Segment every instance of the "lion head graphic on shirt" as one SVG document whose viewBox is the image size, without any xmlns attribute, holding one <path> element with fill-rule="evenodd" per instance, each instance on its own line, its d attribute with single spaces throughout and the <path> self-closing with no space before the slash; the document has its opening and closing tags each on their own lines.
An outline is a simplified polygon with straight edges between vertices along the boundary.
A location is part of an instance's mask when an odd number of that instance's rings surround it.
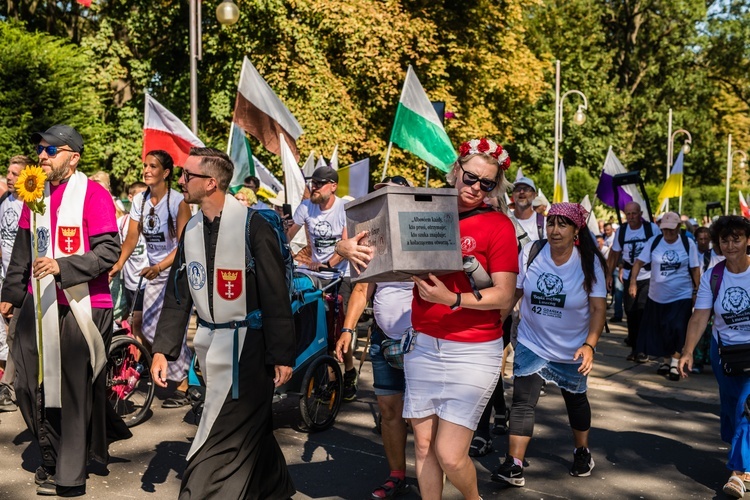
<svg viewBox="0 0 750 500">
<path fill-rule="evenodd" d="M 663 254 L 662 258 L 662 262 L 665 263 L 673 264 L 678 262 L 679 261 L 679 257 L 677 253 L 673 250 L 668 250 Z"/>
<path fill-rule="evenodd" d="M 559 295 L 563 289 L 563 281 L 556 275 L 548 273 L 542 273 L 537 280 L 537 289 L 546 296 Z"/>
<path fill-rule="evenodd" d="M 742 312 L 750 308 L 750 297 L 746 291 L 741 287 L 729 287 L 724 293 L 722 301 L 722 306 L 725 311 L 736 313 Z"/>
</svg>

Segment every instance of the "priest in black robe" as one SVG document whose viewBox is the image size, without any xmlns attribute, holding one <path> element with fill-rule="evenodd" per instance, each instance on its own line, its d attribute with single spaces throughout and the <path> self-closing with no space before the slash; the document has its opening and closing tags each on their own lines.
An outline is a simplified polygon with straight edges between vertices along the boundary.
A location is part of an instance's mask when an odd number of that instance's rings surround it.
<svg viewBox="0 0 750 500">
<path fill-rule="evenodd" d="M 92 460 L 107 464 L 109 442 L 132 437 L 130 432 L 107 400 L 105 369 L 94 375 L 93 365 L 103 366 L 113 333 L 113 313 L 107 273 L 119 256 L 120 248 L 113 201 L 106 190 L 76 170 L 83 150 L 83 140 L 76 130 L 66 125 L 56 125 L 44 132 L 34 134 L 31 139 L 36 146 L 42 168 L 47 175 L 47 215 L 50 227 L 37 225 L 37 246 L 40 255 L 54 247 L 54 258 L 39 256 L 34 261 L 31 249 L 31 212 L 24 206 L 1 297 L 0 312 L 7 319 L 15 313 L 18 319 L 12 354 L 16 368 L 15 388 L 18 406 L 27 425 L 41 448 L 42 462 L 35 475 L 38 495 L 78 496 L 85 493 L 87 463 Z M 55 330 L 59 330 L 59 364 L 49 382 L 39 384 L 39 357 L 33 283 L 52 275 L 58 317 L 51 319 Z M 66 292 L 82 285 L 90 305 L 84 308 L 95 326 L 84 333 L 70 305 Z M 92 336 L 100 349 L 90 351 Z M 53 384 L 56 397 L 47 398 Z M 59 224 L 70 237 L 57 232 Z M 53 348 L 46 346 L 45 359 Z M 91 352 L 98 352 L 98 359 L 92 359 Z M 52 368 L 45 366 L 45 376 Z M 70 190 L 74 195 L 64 196 Z"/>
<path fill-rule="evenodd" d="M 262 328 L 248 327 L 239 357 L 236 382 L 226 395 L 219 393 L 220 409 L 204 440 L 190 456 L 182 481 L 180 499 L 287 499 L 296 493 L 282 453 L 273 435 L 272 404 L 274 389 L 290 380 L 295 359 L 295 336 L 289 296 L 284 274 L 285 270 L 276 233 L 262 217 L 254 215 L 246 232 L 245 219 L 236 220 L 232 228 L 233 246 L 217 248 L 221 226 L 231 220 L 225 212 L 226 192 L 234 171 L 231 161 L 225 153 L 211 148 L 194 148 L 186 161 L 179 182 L 186 202 L 198 204 L 202 207 L 183 233 L 175 262 L 171 269 L 162 312 L 153 346 L 152 376 L 158 385 L 166 385 L 167 361 L 177 359 L 195 298 L 191 294 L 198 285 L 207 287 L 209 315 L 214 318 L 216 303 L 214 280 L 221 279 L 215 268 L 220 253 L 229 252 L 244 256 L 247 238 L 255 263 L 252 269 L 245 268 L 246 311 L 262 311 Z M 202 223 L 202 233 L 205 249 L 205 262 L 186 262 L 185 241 L 193 224 Z M 220 329 L 212 335 L 233 335 Z M 209 399 L 212 388 L 210 382 L 206 391 Z M 199 318 L 204 324 L 212 318 Z M 202 425 L 207 417 L 204 409 Z"/>
</svg>

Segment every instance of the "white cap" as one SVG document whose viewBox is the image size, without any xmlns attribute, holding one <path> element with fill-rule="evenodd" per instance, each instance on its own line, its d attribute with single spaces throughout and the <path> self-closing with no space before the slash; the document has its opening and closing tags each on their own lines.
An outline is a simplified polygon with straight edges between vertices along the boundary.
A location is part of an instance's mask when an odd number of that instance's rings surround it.
<svg viewBox="0 0 750 500">
<path fill-rule="evenodd" d="M 268 199 L 269 203 L 270 203 L 275 206 L 282 207 L 285 203 L 285 192 L 283 191 L 278 192 L 275 197 L 271 198 Z"/>
</svg>

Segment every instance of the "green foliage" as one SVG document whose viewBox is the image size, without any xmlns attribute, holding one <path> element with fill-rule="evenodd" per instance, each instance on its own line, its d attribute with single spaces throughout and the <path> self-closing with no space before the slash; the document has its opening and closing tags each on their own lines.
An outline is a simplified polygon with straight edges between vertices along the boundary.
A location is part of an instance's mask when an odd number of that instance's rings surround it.
<svg viewBox="0 0 750 500">
<path fill-rule="evenodd" d="M 80 167 L 85 171 L 96 171 L 103 158 L 105 127 L 102 119 L 104 111 L 99 94 L 93 86 L 94 72 L 90 57 L 82 48 L 63 39 L 40 33 L 30 33 L 18 24 L 0 23 L 0 83 L 0 160 L 4 165 L 13 155 L 24 154 L 35 158 L 29 138 L 34 132 L 42 131 L 57 123 L 65 123 L 77 129 L 84 138 L 85 149 Z"/>
</svg>

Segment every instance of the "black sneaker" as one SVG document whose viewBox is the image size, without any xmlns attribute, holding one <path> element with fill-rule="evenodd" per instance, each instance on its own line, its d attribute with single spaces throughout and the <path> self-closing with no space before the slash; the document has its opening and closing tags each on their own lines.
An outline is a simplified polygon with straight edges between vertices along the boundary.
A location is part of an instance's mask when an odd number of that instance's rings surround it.
<svg viewBox="0 0 750 500">
<path fill-rule="evenodd" d="M 507 433 L 509 424 L 509 411 L 507 408 L 504 415 L 495 415 L 494 420 L 494 426 L 490 432 L 494 435 L 504 435 Z"/>
<path fill-rule="evenodd" d="M 36 485 L 41 485 L 45 482 L 50 478 L 53 478 L 54 474 L 55 473 L 48 468 L 44 466 L 39 466 L 35 472 L 34 480 Z"/>
<path fill-rule="evenodd" d="M 570 470 L 570 475 L 577 477 L 589 477 L 595 465 L 590 452 L 586 447 L 579 447 L 574 452 L 574 460 L 572 468 Z"/>
<path fill-rule="evenodd" d="M 505 461 L 492 473 L 491 478 L 492 481 L 506 483 L 517 487 L 521 487 L 525 485 L 525 480 L 523 476 L 523 467 L 516 465 L 513 458 L 509 455 L 506 455 Z"/>
<path fill-rule="evenodd" d="M 0 412 L 13 412 L 17 410 L 17 406 L 13 400 L 11 396 L 11 392 L 9 387 L 5 385 L 0 386 Z"/>
<path fill-rule="evenodd" d="M 349 370 L 344 373 L 344 377 L 343 400 L 345 402 L 354 402 L 357 398 L 357 374 L 355 368 Z"/>
</svg>

